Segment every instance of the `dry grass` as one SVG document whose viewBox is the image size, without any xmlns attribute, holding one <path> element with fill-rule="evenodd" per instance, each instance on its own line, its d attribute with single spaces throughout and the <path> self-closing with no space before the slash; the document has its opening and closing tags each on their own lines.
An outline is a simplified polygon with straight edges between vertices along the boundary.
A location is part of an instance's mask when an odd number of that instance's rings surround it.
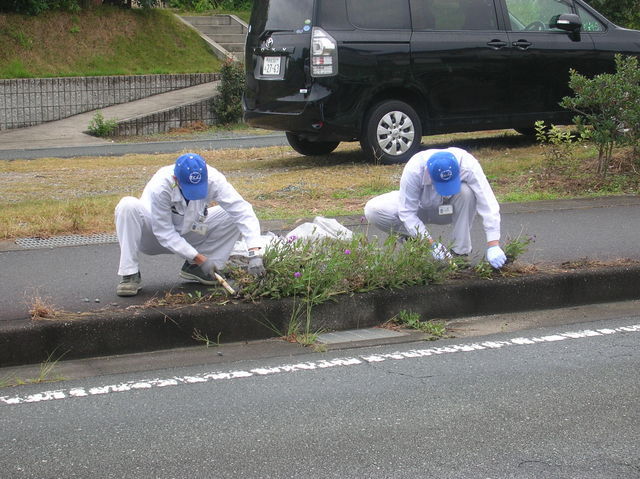
<svg viewBox="0 0 640 479">
<path fill-rule="evenodd" d="M 0 239 L 66 234 L 73 233 L 82 234 L 114 231 L 113 210 L 120 197 L 128 195 L 138 196 L 148 180 L 159 167 L 173 163 L 177 155 L 172 154 L 90 158 L 22 160 L 0 162 Z M 357 144 L 344 143 L 331 155 L 313 158 L 301 156 L 288 147 L 277 147 L 235 150 L 199 151 L 208 163 L 222 171 L 241 194 L 253 204 L 260 219 L 311 217 L 315 215 L 334 216 L 362 213 L 365 202 L 374 196 L 397 188 L 403 165 L 378 165 L 365 162 Z M 539 146 L 530 140 L 507 130 L 426 137 L 423 141 L 427 147 L 460 146 L 471 151 L 480 161 L 501 202 L 576 197 L 603 194 L 636 193 L 638 175 L 612 175 L 605 181 L 590 174 L 583 168 L 576 171 L 553 170 L 552 174 L 544 169 L 545 161 Z M 593 157 L 594 151 L 585 150 L 578 162 L 583 165 Z"/>
<path fill-rule="evenodd" d="M 29 311 L 30 316 L 32 320 L 45 320 L 54 319 L 58 316 L 58 312 L 49 300 L 37 296 L 33 298 Z"/>
</svg>

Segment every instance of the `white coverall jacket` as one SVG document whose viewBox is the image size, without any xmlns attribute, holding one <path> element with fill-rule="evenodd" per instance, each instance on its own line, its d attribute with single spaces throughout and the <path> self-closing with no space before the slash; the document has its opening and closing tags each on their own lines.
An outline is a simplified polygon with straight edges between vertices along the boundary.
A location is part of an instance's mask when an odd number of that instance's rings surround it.
<svg viewBox="0 0 640 479">
<path fill-rule="evenodd" d="M 415 154 L 406 164 L 400 182 L 400 190 L 387 193 L 371 199 L 365 206 L 365 215 L 369 222 L 384 231 L 413 236 L 429 236 L 426 224 L 430 223 L 441 224 L 453 223 L 452 242 L 452 250 L 459 254 L 467 254 L 471 252 L 470 229 L 476 213 L 481 216 L 487 241 L 500 240 L 500 212 L 499 205 L 478 160 L 472 155 L 463 149 L 452 147 L 444 150 L 453 154 L 460 165 L 461 191 L 449 199 L 444 198 L 436 192 L 427 168 L 427 162 L 431 155 L 442 150 L 430 149 Z M 452 215 L 440 216 L 437 209 L 446 201 L 453 205 L 454 211 Z"/>
<path fill-rule="evenodd" d="M 218 170 L 207 165 L 208 177 L 208 193 L 206 198 L 187 202 L 181 192 L 174 177 L 174 165 L 169 165 L 158 170 L 145 187 L 140 198 L 126 197 L 119 202 L 115 211 L 117 236 L 120 244 L 121 254 L 118 275 L 134 274 L 139 271 L 139 251 L 149 255 L 173 253 L 191 262 L 199 252 L 212 260 L 217 268 L 223 268 L 237 240 L 243 237 L 248 248 L 261 247 L 260 225 L 251 205 L 243 198 Z M 219 206 L 207 207 L 211 202 L 217 202 Z"/>
</svg>

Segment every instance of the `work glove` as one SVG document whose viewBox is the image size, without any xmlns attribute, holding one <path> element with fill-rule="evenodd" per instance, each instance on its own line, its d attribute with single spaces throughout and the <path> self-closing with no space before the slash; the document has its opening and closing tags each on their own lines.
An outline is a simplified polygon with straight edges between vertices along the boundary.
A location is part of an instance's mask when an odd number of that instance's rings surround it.
<svg viewBox="0 0 640 479">
<path fill-rule="evenodd" d="M 248 273 L 256 277 L 260 277 L 266 274 L 266 271 L 263 264 L 263 260 L 261 256 L 253 256 L 249 258 L 248 266 L 248 270 L 247 268 Z"/>
<path fill-rule="evenodd" d="M 434 242 L 432 245 L 432 254 L 434 258 L 439 261 L 443 261 L 452 259 L 452 255 L 445 246 L 440 243 Z"/>
<path fill-rule="evenodd" d="M 207 259 L 205 262 L 200 265 L 200 267 L 204 272 L 205 274 L 213 277 L 215 272 L 217 272 L 217 269 L 212 259 Z"/>
<path fill-rule="evenodd" d="M 504 266 L 507 260 L 506 256 L 503 250 L 498 246 L 492 246 L 487 249 L 486 258 L 489 263 L 493 268 L 498 269 Z"/>
</svg>

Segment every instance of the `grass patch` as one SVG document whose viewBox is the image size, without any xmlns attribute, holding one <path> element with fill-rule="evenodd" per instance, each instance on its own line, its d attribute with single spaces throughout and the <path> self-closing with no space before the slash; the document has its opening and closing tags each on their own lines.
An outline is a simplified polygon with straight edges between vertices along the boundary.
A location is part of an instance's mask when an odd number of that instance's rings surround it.
<svg viewBox="0 0 640 479">
<path fill-rule="evenodd" d="M 4 45 L 0 52 L 0 78 L 158 74 L 163 73 L 195 73 L 219 71 L 221 64 L 197 33 L 174 17 L 170 11 L 161 9 L 124 9 L 102 6 L 75 13 L 50 11 L 37 16 L 29 16 L 13 14 L 0 14 L 0 44 Z"/>
<path fill-rule="evenodd" d="M 53 374 L 58 363 L 66 353 L 60 355 L 54 359 L 55 350 L 48 357 L 45 361 L 40 364 L 39 373 L 38 375 L 32 378 L 21 378 L 17 376 L 11 376 L 0 378 L 0 388 L 7 387 L 11 387 L 30 384 L 35 384 L 47 382 L 53 382 L 62 381 L 66 379 L 65 377 L 58 374 Z"/>
<path fill-rule="evenodd" d="M 114 232 L 113 211 L 119 199 L 126 195 L 139 196 L 144 186 L 159 167 L 175 162 L 176 154 L 155 154 L 112 157 L 87 157 L 68 159 L 51 158 L 0 162 L 0 239 L 68 234 L 109 233 Z M 198 151 L 211 165 L 222 171 L 239 192 L 253 205 L 261 220 L 309 218 L 319 215 L 329 217 L 348 215 L 362 215 L 365 203 L 373 196 L 398 188 L 403 165 L 377 165 L 365 162 L 357 143 L 342 143 L 332 155 L 316 157 L 303 157 L 288 147 L 276 147 L 234 150 Z M 617 153 L 612 171 L 605 179 L 592 172 L 591 164 L 598 155 L 594 148 L 579 144 L 572 168 L 550 168 L 539 146 L 530 139 L 507 131 L 491 131 L 425 137 L 423 141 L 427 147 L 461 146 L 467 149 L 479 159 L 500 202 L 527 201 L 637 193 L 640 176 L 629 172 L 630 152 L 622 149 Z"/>
<path fill-rule="evenodd" d="M 422 321 L 418 313 L 401 310 L 398 314 L 393 317 L 382 326 L 392 329 L 403 328 L 416 330 L 427 334 L 427 340 L 435 340 L 448 337 L 445 324 L 441 321 Z"/>
</svg>

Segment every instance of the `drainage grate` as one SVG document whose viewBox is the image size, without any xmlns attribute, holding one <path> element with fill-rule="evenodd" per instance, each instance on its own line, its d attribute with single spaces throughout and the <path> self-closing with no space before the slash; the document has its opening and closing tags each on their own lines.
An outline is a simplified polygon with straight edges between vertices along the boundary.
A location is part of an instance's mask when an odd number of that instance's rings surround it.
<svg viewBox="0 0 640 479">
<path fill-rule="evenodd" d="M 117 237 L 113 234 L 97 234 L 93 235 L 73 235 L 59 236 L 48 238 L 42 238 L 36 237 L 28 238 L 24 238 L 16 240 L 16 244 L 26 249 L 45 248 L 88 245 L 95 244 L 104 244 L 117 242 Z"/>
<path fill-rule="evenodd" d="M 325 333 L 318 335 L 318 342 L 325 344 L 333 344 L 380 339 L 384 339 L 405 336 L 409 334 L 381 328 L 370 328 L 368 329 L 364 329 L 350 330 L 337 332 Z"/>
</svg>

